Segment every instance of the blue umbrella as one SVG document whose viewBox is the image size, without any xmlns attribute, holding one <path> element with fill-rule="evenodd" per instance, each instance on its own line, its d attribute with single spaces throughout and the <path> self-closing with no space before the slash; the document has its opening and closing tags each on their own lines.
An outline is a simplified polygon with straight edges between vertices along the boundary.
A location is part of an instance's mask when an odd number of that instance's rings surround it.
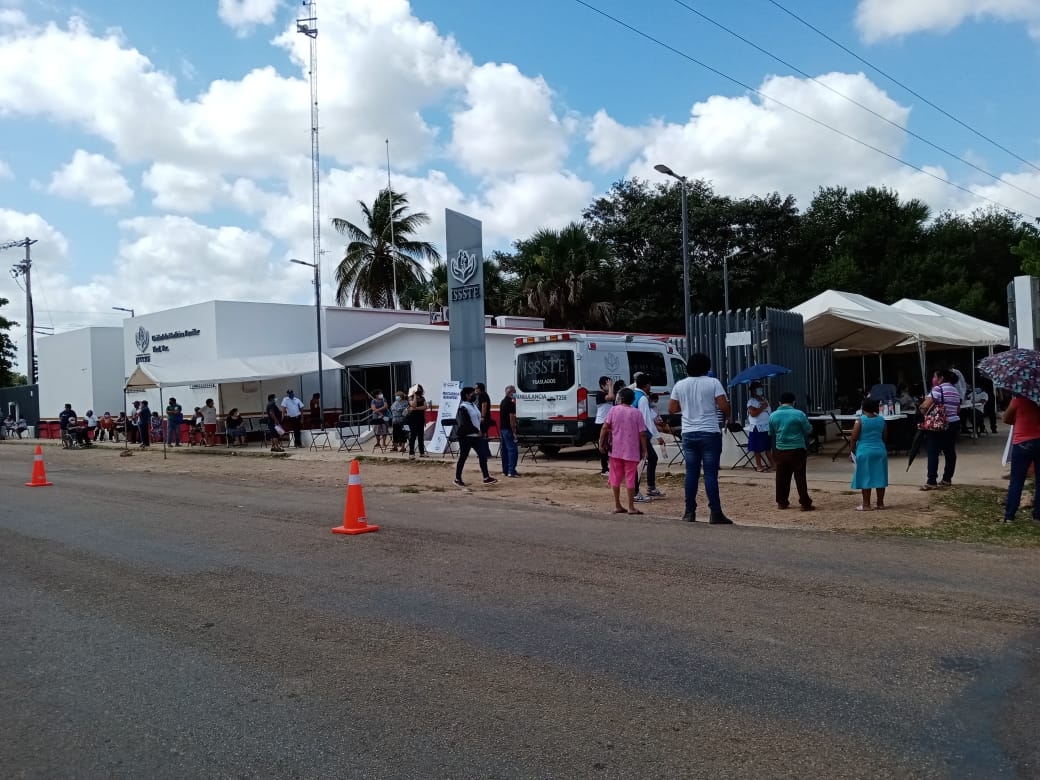
<svg viewBox="0 0 1040 780">
<path fill-rule="evenodd" d="M 742 371 L 729 382 L 729 387 L 741 384 L 746 384 L 755 381 L 779 375 L 791 373 L 791 369 L 779 365 L 771 364 L 756 364 Z"/>
</svg>

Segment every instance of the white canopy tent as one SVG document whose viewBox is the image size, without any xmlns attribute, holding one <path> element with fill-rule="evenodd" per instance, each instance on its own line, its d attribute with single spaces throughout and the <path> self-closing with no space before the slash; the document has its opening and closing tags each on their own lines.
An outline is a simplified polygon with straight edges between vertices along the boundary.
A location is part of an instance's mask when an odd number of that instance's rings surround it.
<svg viewBox="0 0 1040 780">
<path fill-rule="evenodd" d="M 917 349 L 922 375 L 927 387 L 925 356 L 926 347 L 991 348 L 1008 342 L 1008 328 L 1003 328 L 935 304 L 907 299 L 891 306 L 861 295 L 833 290 L 828 290 L 790 310 L 802 316 L 806 347 L 826 347 L 864 354 L 878 354 L 888 351 Z"/>
<path fill-rule="evenodd" d="M 221 359 L 178 364 L 171 366 L 156 362 L 142 363 L 137 365 L 126 383 L 124 391 L 159 389 L 161 407 L 163 389 L 196 384 L 220 384 L 257 381 L 299 376 L 318 372 L 318 352 Z M 342 364 L 323 352 L 322 356 L 323 370 L 342 368 Z M 164 436 L 163 445 L 164 458 L 166 449 Z"/>
<path fill-rule="evenodd" d="M 142 363 L 137 365 L 126 383 L 127 390 L 180 386 L 202 383 L 222 383 L 265 380 L 314 373 L 318 371 L 318 352 L 221 359 L 166 366 L 159 362 Z M 327 354 L 323 354 L 322 361 L 324 370 L 342 368 L 341 364 Z"/>
</svg>

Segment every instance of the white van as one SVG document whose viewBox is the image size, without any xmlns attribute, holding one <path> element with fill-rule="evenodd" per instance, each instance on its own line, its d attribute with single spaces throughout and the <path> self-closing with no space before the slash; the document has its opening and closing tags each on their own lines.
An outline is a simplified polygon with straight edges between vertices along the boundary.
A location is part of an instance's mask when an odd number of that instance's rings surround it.
<svg viewBox="0 0 1040 780">
<path fill-rule="evenodd" d="M 671 390 L 677 380 L 686 377 L 685 362 L 670 344 L 658 339 L 642 336 L 562 333 L 536 337 L 520 337 L 515 340 L 516 407 L 518 437 L 539 446 L 542 451 L 553 454 L 565 446 L 580 446 L 595 440 L 596 394 L 601 375 L 630 384 L 636 372 L 650 374 L 653 392 L 659 394 L 658 409 L 666 414 Z"/>
</svg>

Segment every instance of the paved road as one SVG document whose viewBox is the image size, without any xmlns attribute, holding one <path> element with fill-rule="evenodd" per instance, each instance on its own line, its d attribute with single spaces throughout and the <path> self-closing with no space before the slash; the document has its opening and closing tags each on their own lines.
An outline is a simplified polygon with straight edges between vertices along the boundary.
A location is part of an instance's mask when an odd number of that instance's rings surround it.
<svg viewBox="0 0 1040 780">
<path fill-rule="evenodd" d="M 631 520 L 562 513 L 453 493 L 413 495 L 367 489 L 365 502 L 384 531 L 350 539 L 328 533 L 342 515 L 342 493 L 327 489 L 281 489 L 159 474 L 112 477 L 79 467 L 47 465 L 55 488 L 25 489 L 25 450 L 0 451 L 0 766 L 5 777 L 142 777 L 263 776 L 398 778 L 619 777 L 1040 777 L 1036 716 L 1040 709 L 1040 557 L 1036 552 L 853 536 Z"/>
</svg>

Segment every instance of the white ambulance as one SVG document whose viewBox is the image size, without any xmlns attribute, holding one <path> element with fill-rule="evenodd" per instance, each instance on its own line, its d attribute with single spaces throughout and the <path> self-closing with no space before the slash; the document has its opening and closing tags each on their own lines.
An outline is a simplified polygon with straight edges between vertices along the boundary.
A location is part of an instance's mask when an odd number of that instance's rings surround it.
<svg viewBox="0 0 1040 780">
<path fill-rule="evenodd" d="M 653 392 L 659 395 L 658 408 L 666 414 L 671 390 L 677 380 L 686 377 L 685 362 L 669 343 L 649 336 L 561 333 L 551 335 L 515 338 L 516 407 L 518 436 L 525 442 L 537 444 L 542 451 L 553 455 L 563 446 L 580 446 L 595 440 L 596 394 L 600 377 L 604 376 L 630 383 L 636 373 L 650 374 Z"/>
</svg>

